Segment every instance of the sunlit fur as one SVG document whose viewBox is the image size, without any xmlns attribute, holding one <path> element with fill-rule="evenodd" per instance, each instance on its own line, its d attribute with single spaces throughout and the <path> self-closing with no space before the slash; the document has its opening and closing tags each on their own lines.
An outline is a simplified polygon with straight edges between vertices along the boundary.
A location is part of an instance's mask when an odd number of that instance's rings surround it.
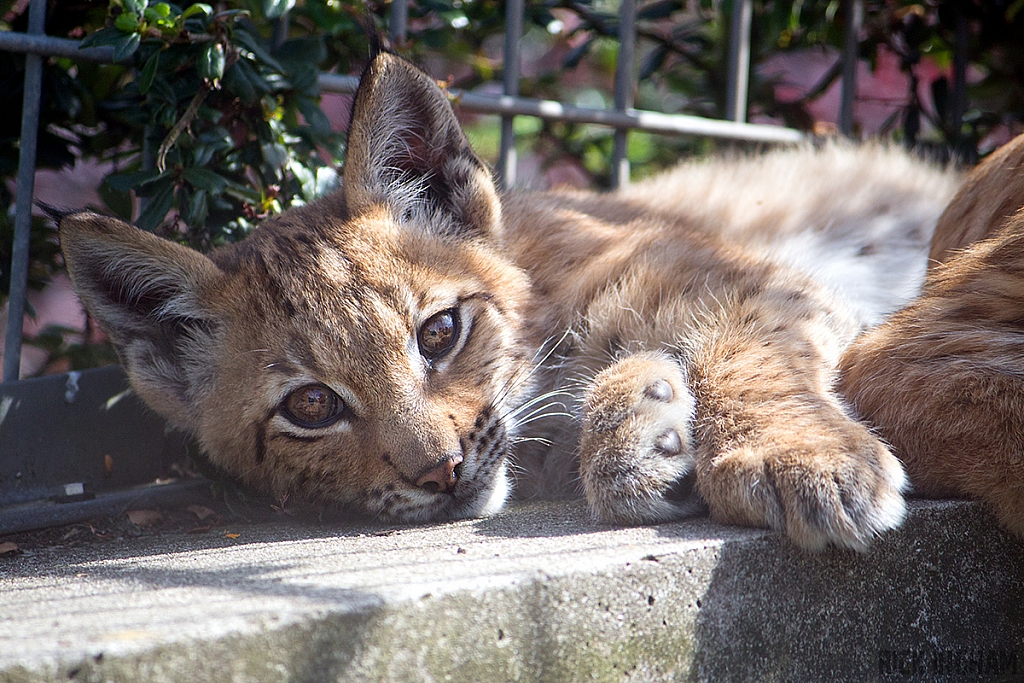
<svg viewBox="0 0 1024 683">
<path fill-rule="evenodd" d="M 1024 538 L 1024 213 L 1024 139 L 1023 135 L 996 152 L 972 172 L 940 220 L 932 250 L 934 259 L 920 299 L 859 339 L 842 359 L 842 389 L 860 414 L 879 430 L 905 465 L 918 494 L 933 496 L 968 496 L 986 501 L 1010 530 Z"/>
<path fill-rule="evenodd" d="M 832 144 L 687 163 L 675 170 L 611 195 L 566 191 L 498 194 L 486 168 L 468 146 L 445 95 L 425 74 L 389 53 L 372 61 L 356 95 L 342 190 L 266 222 L 243 243 L 203 256 L 112 219 L 81 212 L 62 220 L 61 235 L 70 271 L 85 305 L 115 340 L 137 392 L 156 409 L 198 438 L 214 463 L 262 489 L 346 503 L 373 515 L 412 521 L 492 513 L 502 506 L 513 481 L 522 496 L 585 495 L 595 515 L 608 522 L 642 523 L 682 517 L 706 506 L 719 521 L 775 527 L 806 548 L 832 544 L 859 549 L 903 519 L 905 478 L 899 462 L 869 428 L 856 421 L 833 387 L 839 358 L 855 336 L 910 301 L 921 284 L 933 225 L 957 185 L 956 177 L 883 147 Z M 348 407 L 341 419 L 316 429 L 296 426 L 280 408 L 286 395 L 311 383 L 327 384 Z M 462 322 L 460 338 L 449 354 L 429 362 L 417 347 L 417 330 L 431 315 L 457 309 Z M 455 456 L 463 458 L 453 490 L 440 492 L 416 484 L 422 473 Z"/>
</svg>

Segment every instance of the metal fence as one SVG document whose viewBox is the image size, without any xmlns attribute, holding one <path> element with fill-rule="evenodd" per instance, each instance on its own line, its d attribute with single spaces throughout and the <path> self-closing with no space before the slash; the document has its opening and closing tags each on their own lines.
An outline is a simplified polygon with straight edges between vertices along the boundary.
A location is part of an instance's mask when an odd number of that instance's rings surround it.
<svg viewBox="0 0 1024 683">
<path fill-rule="evenodd" d="M 771 143 L 796 143 L 805 137 L 800 131 L 774 126 L 746 123 L 752 0 L 735 0 L 730 27 L 727 100 L 728 120 L 714 120 L 693 116 L 634 110 L 633 106 L 636 0 L 622 0 L 620 11 L 619 53 L 612 110 L 571 106 L 559 102 L 518 97 L 520 49 L 525 0 L 507 0 L 504 56 L 503 94 L 499 96 L 454 91 L 456 106 L 467 111 L 501 116 L 501 139 L 497 175 L 503 188 L 515 185 L 516 165 L 513 122 L 516 115 L 608 126 L 615 128 L 611 185 L 616 188 L 628 182 L 627 135 L 633 130 Z M 30 223 L 32 213 L 43 61 L 48 56 L 67 57 L 76 60 L 113 63 L 112 47 L 80 48 L 79 41 L 45 36 L 46 0 L 31 0 L 27 33 L 0 32 L 0 50 L 25 53 L 26 63 L 9 306 L 5 345 L 3 382 L 0 386 L 0 505 L 24 498 L 63 490 L 69 500 L 80 497 L 80 482 L 67 483 L 74 464 L 65 453 L 52 474 L 42 475 L 38 486 L 27 486 L 24 495 L 5 496 L 14 482 L 23 483 L 23 471 L 8 466 L 5 480 L 4 462 L 17 456 L 26 461 L 49 457 L 51 450 L 65 448 L 45 443 L 45 437 L 25 436 L 28 425 L 20 425 L 21 444 L 30 443 L 41 452 L 29 456 L 8 452 L 4 445 L 11 421 L 45 420 L 47 402 L 67 395 L 77 376 L 47 382 L 18 380 L 26 299 Z M 844 135 L 852 132 L 858 38 L 863 16 L 863 0 L 842 0 L 847 40 L 842 57 L 843 79 L 839 129 Z M 404 40 L 408 17 L 408 0 L 393 0 L 390 9 L 390 31 L 394 39 Z M 324 92 L 353 93 L 359 83 L 356 77 L 321 73 L 319 84 Z M 43 523 L 73 519 L 74 514 L 29 514 L 16 523 L 4 525 L 0 513 L 0 532 Z M 39 411 L 10 413 L 11 406 L 39 404 Z M 36 399 L 56 390 L 55 398 Z M 77 516 L 102 509 L 92 507 Z"/>
</svg>

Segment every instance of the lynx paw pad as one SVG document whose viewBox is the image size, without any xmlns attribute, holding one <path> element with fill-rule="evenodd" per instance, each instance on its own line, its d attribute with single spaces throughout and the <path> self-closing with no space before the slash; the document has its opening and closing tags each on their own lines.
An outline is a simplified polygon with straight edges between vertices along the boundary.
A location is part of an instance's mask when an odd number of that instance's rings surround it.
<svg viewBox="0 0 1024 683">
<path fill-rule="evenodd" d="M 584 398 L 584 417 L 580 448 L 580 471 L 587 499 L 593 511 L 604 521 L 618 523 L 646 523 L 678 518 L 704 508 L 699 502 L 688 496 L 693 461 L 691 434 L 694 401 L 678 364 L 662 354 L 637 354 L 614 364 L 597 375 Z"/>
</svg>

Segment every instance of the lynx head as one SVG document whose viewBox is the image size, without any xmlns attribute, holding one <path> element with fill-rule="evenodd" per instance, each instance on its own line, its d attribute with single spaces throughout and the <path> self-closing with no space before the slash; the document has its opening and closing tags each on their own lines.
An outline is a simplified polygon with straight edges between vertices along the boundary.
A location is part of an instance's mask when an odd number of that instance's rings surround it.
<svg viewBox="0 0 1024 683">
<path fill-rule="evenodd" d="M 69 270 L 82 301 L 115 343 L 136 392 L 154 409 L 197 438 L 215 464 L 267 492 L 334 501 L 404 521 L 478 515 L 498 509 L 507 495 L 505 460 L 509 442 L 509 415 L 521 393 L 527 358 L 520 337 L 520 311 L 528 294 L 527 277 L 502 254 L 501 207 L 487 168 L 472 152 L 442 91 L 423 73 L 397 57 L 382 53 L 368 66 L 355 100 L 342 190 L 321 200 L 266 221 L 245 241 L 206 256 L 112 219 L 83 211 L 61 220 L 61 240 Z"/>
</svg>

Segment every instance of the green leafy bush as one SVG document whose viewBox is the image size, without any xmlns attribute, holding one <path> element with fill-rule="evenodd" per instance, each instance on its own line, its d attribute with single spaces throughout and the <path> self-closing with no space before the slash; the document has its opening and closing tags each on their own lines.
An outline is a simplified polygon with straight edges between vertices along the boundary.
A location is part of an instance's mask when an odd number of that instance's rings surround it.
<svg viewBox="0 0 1024 683">
<path fill-rule="evenodd" d="M 345 140 L 320 109 L 319 71 L 357 74 L 369 52 L 368 32 L 386 34 L 389 5 L 369 0 L 224 0 L 216 4 L 138 0 L 79 0 L 51 13 L 46 33 L 112 47 L 118 64 L 95 64 L 62 58 L 45 60 L 38 166 L 59 169 L 81 158 L 98 159 L 112 170 L 100 186 L 101 210 L 132 220 L 140 227 L 203 250 L 243 238 L 261 218 L 314 198 L 334 186 Z M 904 70 L 913 77 L 926 56 L 941 66 L 951 63 L 957 23 L 968 28 L 969 105 L 958 119 L 952 112 L 952 84 L 941 78 L 933 88 L 934 108 L 924 106 L 912 86 L 889 128 L 909 143 L 925 143 L 973 160 L 993 130 L 1019 131 L 1024 114 L 1024 4 L 1019 0 L 953 3 L 882 0 L 867 4 L 861 56 L 872 61 L 881 45 L 899 55 Z M 637 108 L 720 117 L 724 114 L 728 20 L 733 0 L 645 0 L 638 10 Z M 616 59 L 618 24 L 616 0 L 530 0 L 526 9 L 522 95 L 608 107 Z M 414 0 L 410 6 L 407 38 L 393 47 L 462 89 L 501 78 L 505 4 L 499 0 Z M 755 1 L 751 53 L 754 66 L 781 52 L 843 43 L 838 0 L 818 3 Z M 608 181 L 612 131 L 594 126 L 519 118 L 517 145 L 553 164 L 571 164 L 599 187 Z M 7 294 L 11 228 L 9 182 L 17 167 L 20 116 L 0 116 L 0 289 L 0 301 Z M 836 68 L 799 101 L 778 101 L 774 84 L 753 69 L 749 109 L 807 131 L 816 124 L 807 106 L 839 76 Z M 682 156 L 714 150 L 714 140 L 630 134 L 630 154 L 637 176 L 670 165 Z M 31 285 L 41 287 L 60 264 L 52 228 L 40 220 L 33 223 Z M 0 85 L 13 103 L 22 101 L 23 56 L 0 52 Z M 497 153 L 497 118 L 470 116 L 466 122 L 472 139 L 485 155 Z M 0 0 L 0 30 L 25 30 L 27 2 Z M 47 348 L 59 352 L 62 346 L 50 338 Z"/>
</svg>

